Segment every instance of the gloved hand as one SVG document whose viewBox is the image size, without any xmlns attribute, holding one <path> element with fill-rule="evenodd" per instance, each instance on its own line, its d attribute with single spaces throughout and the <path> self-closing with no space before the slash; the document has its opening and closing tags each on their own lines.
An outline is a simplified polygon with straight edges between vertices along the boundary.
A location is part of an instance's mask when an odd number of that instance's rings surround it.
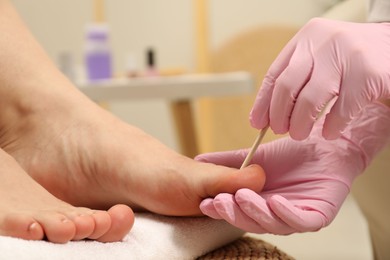
<svg viewBox="0 0 390 260">
<path fill-rule="evenodd" d="M 367 104 L 379 99 L 390 99 L 390 23 L 353 23 L 315 18 L 303 27 L 284 48 L 268 70 L 256 99 L 250 115 L 251 126 L 260 129 L 269 124 L 274 133 L 279 134 L 289 133 L 294 140 L 302 140 L 307 138 L 319 113 L 330 100 L 336 97 L 337 99 L 326 119 L 323 128 L 323 136 L 327 139 L 335 139 L 339 137 L 342 131 L 351 120 Z"/>
<path fill-rule="evenodd" d="M 257 193 L 247 189 L 242 189 L 233 194 L 220 194 L 215 197 L 203 200 L 200 206 L 201 210 L 204 214 L 217 219 L 224 219 L 231 224 L 249 232 L 280 234 L 288 234 L 297 232 L 316 231 L 328 225 L 334 219 L 349 191 L 354 178 L 362 172 L 372 159 L 386 144 L 390 143 L 390 108 L 376 102 L 367 105 L 359 116 L 353 120 L 339 139 L 331 141 L 324 140 L 321 135 L 321 121 L 317 122 L 312 134 L 305 141 L 296 141 L 288 137 L 261 145 L 251 161 L 262 166 L 266 174 L 266 182 L 263 190 Z M 196 159 L 202 161 L 239 168 L 249 150 L 234 151 L 199 155 Z"/>
</svg>

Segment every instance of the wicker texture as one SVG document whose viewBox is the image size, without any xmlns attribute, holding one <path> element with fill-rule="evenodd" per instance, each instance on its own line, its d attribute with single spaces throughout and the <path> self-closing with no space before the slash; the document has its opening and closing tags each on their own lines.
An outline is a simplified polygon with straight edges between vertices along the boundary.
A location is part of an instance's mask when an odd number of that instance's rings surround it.
<svg viewBox="0 0 390 260">
<path fill-rule="evenodd" d="M 277 260 L 293 260 L 294 258 L 281 251 L 276 247 L 268 243 L 261 240 L 249 237 L 243 237 L 223 247 L 217 249 L 198 258 L 197 260 L 226 260 Z"/>
</svg>

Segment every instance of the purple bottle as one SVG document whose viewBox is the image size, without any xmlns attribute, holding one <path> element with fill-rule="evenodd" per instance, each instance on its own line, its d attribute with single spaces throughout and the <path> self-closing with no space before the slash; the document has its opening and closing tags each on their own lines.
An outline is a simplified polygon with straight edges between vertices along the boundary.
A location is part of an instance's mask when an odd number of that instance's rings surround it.
<svg viewBox="0 0 390 260">
<path fill-rule="evenodd" d="M 85 58 L 85 63 L 87 72 L 87 76 L 88 80 L 93 81 L 111 78 L 112 74 L 111 59 L 111 55 L 109 43 L 109 27 L 105 24 L 91 24 L 86 27 L 86 35 Z"/>
</svg>

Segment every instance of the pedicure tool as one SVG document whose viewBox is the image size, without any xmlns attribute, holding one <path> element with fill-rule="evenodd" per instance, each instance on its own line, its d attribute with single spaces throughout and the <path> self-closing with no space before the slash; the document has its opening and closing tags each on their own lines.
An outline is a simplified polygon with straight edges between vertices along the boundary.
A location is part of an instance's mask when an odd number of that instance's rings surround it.
<svg viewBox="0 0 390 260">
<path fill-rule="evenodd" d="M 251 149 L 247 155 L 245 159 L 240 168 L 241 169 L 245 168 L 249 164 L 253 157 L 258 147 L 261 143 L 269 127 L 268 125 L 262 129 L 259 133 L 255 140 L 254 144 L 253 144 Z"/>
</svg>

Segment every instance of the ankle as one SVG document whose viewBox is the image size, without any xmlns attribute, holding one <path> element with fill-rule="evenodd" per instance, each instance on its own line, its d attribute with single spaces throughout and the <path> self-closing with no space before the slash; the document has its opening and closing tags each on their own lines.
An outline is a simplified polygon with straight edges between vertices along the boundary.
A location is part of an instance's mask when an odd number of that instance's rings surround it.
<svg viewBox="0 0 390 260">
<path fill-rule="evenodd" d="M 72 110 L 72 106 L 77 100 L 77 95 L 74 95 L 75 91 L 70 88 L 67 90 L 63 88 L 55 87 L 49 88 L 53 84 L 49 85 L 39 82 L 35 82 L 28 85 L 18 86 L 13 86 L 10 91 L 1 95 L 0 100 L 0 147 L 3 148 L 22 136 L 41 129 L 55 123 L 52 119 L 55 118 L 58 120 Z"/>
</svg>

